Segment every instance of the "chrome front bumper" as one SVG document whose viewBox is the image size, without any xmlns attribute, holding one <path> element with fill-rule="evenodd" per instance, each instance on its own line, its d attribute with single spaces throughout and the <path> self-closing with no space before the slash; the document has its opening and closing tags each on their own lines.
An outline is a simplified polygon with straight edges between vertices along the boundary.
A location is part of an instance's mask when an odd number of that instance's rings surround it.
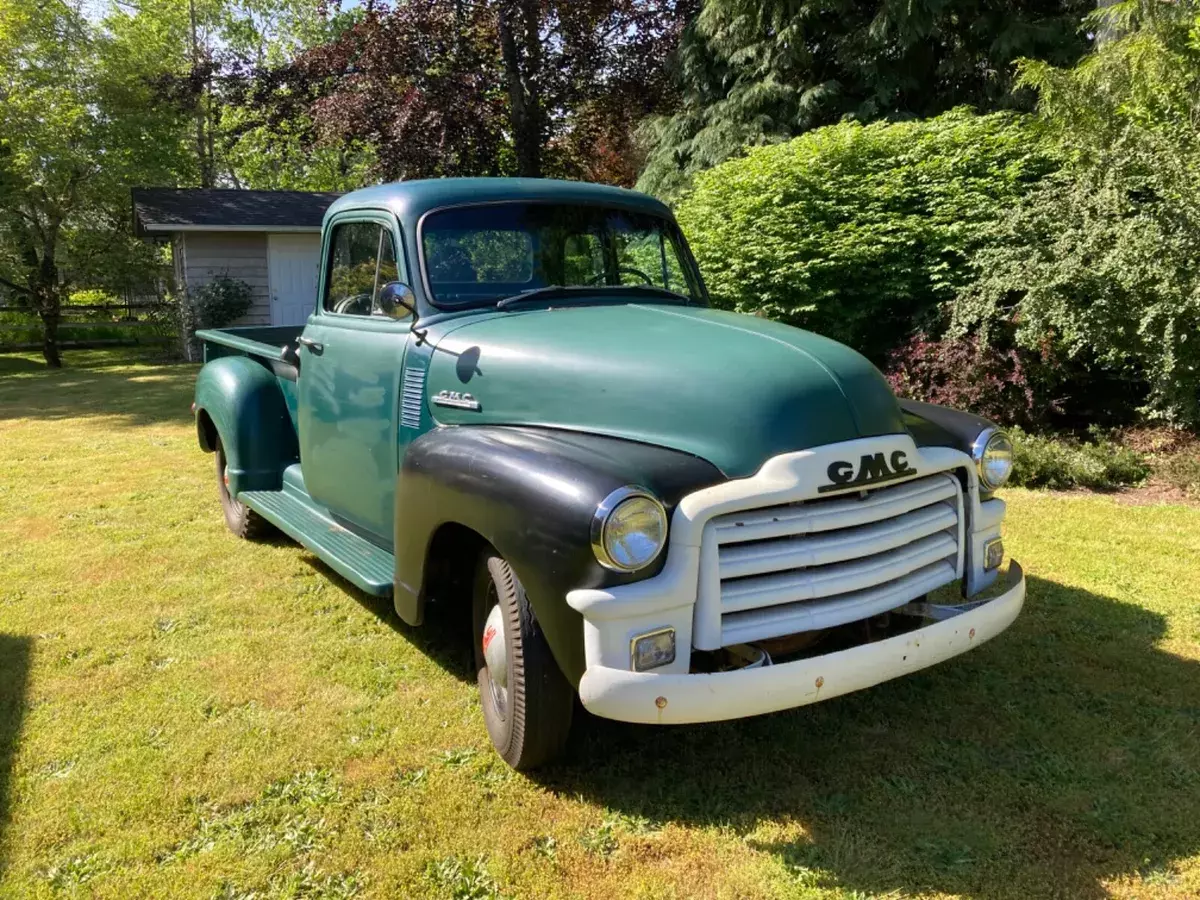
<svg viewBox="0 0 1200 900">
<path fill-rule="evenodd" d="M 964 611 L 898 636 L 828 654 L 787 663 L 714 674 L 635 672 L 628 670 L 589 665 L 578 688 L 583 703 L 590 712 L 606 718 L 646 724 L 681 724 L 741 718 L 811 704 L 865 688 L 938 664 L 992 638 L 1008 627 L 1018 615 L 1025 600 L 1025 580 L 1022 568 L 1014 562 L 1010 564 L 1008 585 L 1001 595 L 982 603 L 964 603 Z"/>
</svg>

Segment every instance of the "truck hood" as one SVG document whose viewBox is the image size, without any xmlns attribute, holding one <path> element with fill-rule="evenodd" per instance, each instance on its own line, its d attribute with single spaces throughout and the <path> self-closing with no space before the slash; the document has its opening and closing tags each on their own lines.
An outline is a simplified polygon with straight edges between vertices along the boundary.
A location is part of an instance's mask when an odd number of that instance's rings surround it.
<svg viewBox="0 0 1200 900">
<path fill-rule="evenodd" d="M 426 384 L 431 401 L 441 392 L 469 393 L 479 409 L 462 409 L 431 403 L 432 416 L 442 424 L 507 424 L 565 429 L 608 435 L 684 451 L 711 462 L 731 478 L 751 475 L 771 456 L 836 442 L 904 431 L 899 407 L 883 376 L 864 357 L 834 341 L 769 320 L 702 308 L 645 304 L 603 304 L 498 313 L 455 322 L 436 343 Z"/>
</svg>

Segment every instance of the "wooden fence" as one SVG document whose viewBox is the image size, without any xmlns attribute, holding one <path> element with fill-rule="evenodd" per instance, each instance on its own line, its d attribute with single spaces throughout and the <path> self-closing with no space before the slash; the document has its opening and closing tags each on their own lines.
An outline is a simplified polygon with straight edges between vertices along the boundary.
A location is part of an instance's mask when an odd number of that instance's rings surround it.
<svg viewBox="0 0 1200 900">
<path fill-rule="evenodd" d="M 168 303 L 130 300 L 123 302 L 104 304 L 64 304 L 60 310 L 59 345 L 61 349 L 87 349 L 105 347 L 169 344 L 177 339 L 170 322 Z M 24 306 L 0 303 L 0 352 L 40 350 L 42 346 L 42 324 L 37 314 Z"/>
</svg>

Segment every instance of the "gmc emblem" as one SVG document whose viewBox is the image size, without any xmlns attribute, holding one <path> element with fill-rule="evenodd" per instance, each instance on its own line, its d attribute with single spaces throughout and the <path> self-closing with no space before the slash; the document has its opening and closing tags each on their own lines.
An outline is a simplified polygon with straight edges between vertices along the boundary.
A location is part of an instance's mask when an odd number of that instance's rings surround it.
<svg viewBox="0 0 1200 900">
<path fill-rule="evenodd" d="M 819 487 L 817 492 L 821 493 L 887 481 L 912 474 L 916 471 L 908 464 L 905 451 L 897 450 L 887 456 L 883 453 L 867 454 L 861 456 L 857 468 L 849 461 L 835 461 L 828 466 L 827 473 L 831 483 Z"/>
</svg>

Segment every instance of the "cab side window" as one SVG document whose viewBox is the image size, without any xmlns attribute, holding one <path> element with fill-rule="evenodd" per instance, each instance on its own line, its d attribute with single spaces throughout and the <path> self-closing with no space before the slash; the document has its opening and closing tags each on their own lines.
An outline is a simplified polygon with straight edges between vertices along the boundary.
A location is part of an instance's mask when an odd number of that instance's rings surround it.
<svg viewBox="0 0 1200 900">
<path fill-rule="evenodd" d="M 389 282 L 399 280 L 397 256 L 390 230 L 375 222 L 350 222 L 336 225 L 330 241 L 329 273 L 324 303 L 325 310 L 338 314 L 368 316 L 379 312 L 378 298 L 380 289 Z"/>
<path fill-rule="evenodd" d="M 391 232 L 382 227 L 378 269 L 373 294 L 372 313 L 383 314 L 378 301 L 380 291 L 384 286 L 391 282 L 402 280 Z"/>
</svg>

